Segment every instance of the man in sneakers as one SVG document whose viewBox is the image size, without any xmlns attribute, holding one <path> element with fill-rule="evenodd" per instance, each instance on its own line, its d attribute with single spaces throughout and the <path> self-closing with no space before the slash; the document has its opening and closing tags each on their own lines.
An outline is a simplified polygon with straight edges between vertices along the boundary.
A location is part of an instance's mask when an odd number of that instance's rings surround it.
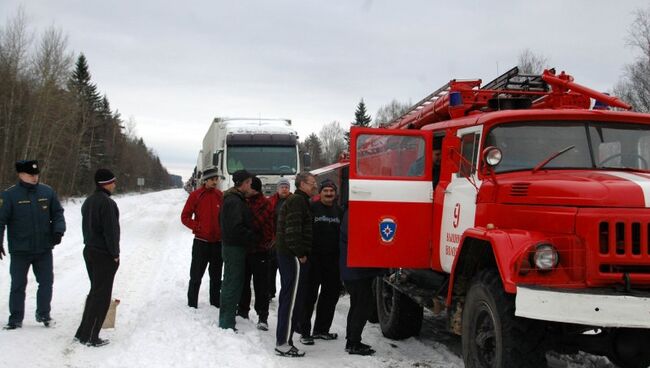
<svg viewBox="0 0 650 368">
<path fill-rule="evenodd" d="M 53 324 L 50 314 L 53 282 L 53 262 L 52 249 L 59 244 L 66 229 L 64 211 L 53 189 L 39 182 L 39 165 L 37 161 L 18 161 L 15 165 L 18 175 L 19 182 L 0 194 L 0 260 L 4 254 L 3 240 L 5 227 L 7 227 L 8 250 L 11 256 L 10 268 L 11 286 L 9 301 L 10 317 L 5 329 L 10 330 L 22 327 L 28 271 L 31 266 L 38 282 L 36 320 L 48 327 Z"/>
<path fill-rule="evenodd" d="M 341 226 L 340 243 L 340 256 L 339 261 L 341 277 L 350 296 L 350 308 L 347 316 L 346 337 L 346 344 L 345 349 L 349 354 L 364 355 L 370 355 L 375 352 L 370 346 L 361 342 L 361 337 L 363 329 L 371 313 L 371 307 L 374 302 L 372 290 L 372 284 L 375 277 L 379 275 L 379 269 L 369 268 L 356 268 L 347 266 L 348 236 L 348 212 L 344 213 Z"/>
<path fill-rule="evenodd" d="M 96 347 L 108 344 L 108 340 L 99 338 L 99 334 L 110 305 L 115 274 L 119 266 L 120 256 L 120 236 L 119 211 L 116 203 L 110 198 L 116 187 L 116 179 L 112 172 L 106 169 L 98 169 L 95 174 L 96 190 L 84 202 L 81 208 L 83 237 L 85 246 L 83 252 L 86 267 L 90 281 L 90 291 L 87 297 L 81 323 L 75 335 L 76 339 L 81 343 Z"/>
<path fill-rule="evenodd" d="M 283 177 L 278 180 L 276 193 L 269 198 L 273 212 L 273 229 L 274 237 L 273 242 L 275 242 L 275 236 L 277 225 L 279 211 L 286 199 L 290 194 L 290 181 Z M 277 258 L 277 253 L 275 247 L 272 247 L 269 258 L 269 299 L 273 299 L 276 294 L 276 278 L 278 269 Z"/>
<path fill-rule="evenodd" d="M 319 192 L 320 196 L 319 200 L 311 204 L 311 211 L 313 218 L 313 239 L 309 262 L 303 319 L 300 325 L 302 337 L 301 342 L 308 344 L 313 344 L 313 339 L 333 340 L 337 338 L 337 334 L 329 332 L 340 293 L 341 285 L 339 271 L 339 245 L 340 225 L 343 211 L 336 202 L 337 188 L 333 180 L 326 180 L 321 183 Z M 317 301 L 317 305 L 313 331 L 311 336 L 311 318 Z"/>
<path fill-rule="evenodd" d="M 211 168 L 204 171 L 202 179 L 204 183 L 201 187 L 190 194 L 182 211 L 181 220 L 184 225 L 191 229 L 195 236 L 192 249 L 192 258 L 190 270 L 190 278 L 187 295 L 189 307 L 198 308 L 198 298 L 201 282 L 206 269 L 209 263 L 210 291 L 210 304 L 218 308 L 220 301 L 222 262 L 221 230 L 219 216 L 223 200 L 223 194 L 217 187 L 220 176 L 217 168 Z"/>
<path fill-rule="evenodd" d="M 269 201 L 262 192 L 262 181 L 257 177 L 253 177 L 251 187 L 252 194 L 247 200 L 253 216 L 253 231 L 258 235 L 259 239 L 248 251 L 246 258 L 245 273 L 243 290 L 238 307 L 238 314 L 246 319 L 250 308 L 251 294 L 251 277 L 253 281 L 255 294 L 255 303 L 254 307 L 258 317 L 257 328 L 264 331 L 268 331 L 269 298 L 268 300 L 268 260 L 273 237 L 273 212 Z"/>
<path fill-rule="evenodd" d="M 282 356 L 297 357 L 304 356 L 304 352 L 297 349 L 293 344 L 292 337 L 294 330 L 299 330 L 298 325 L 302 314 L 304 287 L 305 264 L 312 245 L 312 219 L 310 207 L 310 197 L 315 194 L 316 186 L 316 180 L 314 176 L 306 171 L 297 175 L 295 180 L 296 188 L 295 194 L 289 196 L 280 210 L 276 235 L 277 254 L 281 280 L 281 288 L 279 298 L 277 331 L 276 332 L 276 353 Z"/>
<path fill-rule="evenodd" d="M 252 214 L 246 202 L 246 197 L 251 195 L 252 174 L 245 170 L 238 170 L 232 175 L 234 186 L 224 193 L 224 199 L 220 218 L 222 234 L 222 257 L 224 264 L 224 275 L 221 292 L 219 320 L 219 328 L 235 330 L 235 318 L 238 303 L 241 297 L 244 282 L 246 250 L 252 247 L 257 238 L 252 227 Z"/>
</svg>

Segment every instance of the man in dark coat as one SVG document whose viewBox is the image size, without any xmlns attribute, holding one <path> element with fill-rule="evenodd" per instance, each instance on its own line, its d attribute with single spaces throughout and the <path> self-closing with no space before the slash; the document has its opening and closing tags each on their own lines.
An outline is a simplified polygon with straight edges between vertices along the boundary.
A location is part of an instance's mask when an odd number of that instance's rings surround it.
<svg viewBox="0 0 650 368">
<path fill-rule="evenodd" d="M 274 237 L 273 242 L 275 242 L 275 236 L 277 225 L 279 211 L 288 196 L 291 194 L 290 189 L 290 181 L 283 177 L 278 180 L 276 193 L 275 193 L 269 198 L 273 212 L 273 231 Z M 269 299 L 273 299 L 276 294 L 276 278 L 278 269 L 277 258 L 277 253 L 275 247 L 272 247 L 270 252 L 269 263 Z"/>
<path fill-rule="evenodd" d="M 48 327 L 54 323 L 50 316 L 53 280 L 53 264 L 52 249 L 59 244 L 66 229 L 63 209 L 54 191 L 50 187 L 39 182 L 39 166 L 37 161 L 19 161 L 15 164 L 20 182 L 1 193 L 0 198 L 0 260 L 4 254 L 3 240 L 5 227 L 7 227 L 8 249 L 11 256 L 10 270 L 11 278 L 11 289 L 9 299 L 10 318 L 4 329 L 11 330 L 22 327 L 24 315 L 24 305 L 28 271 L 31 265 L 38 283 L 36 320 Z"/>
<path fill-rule="evenodd" d="M 343 216 L 341 227 L 340 242 L 340 252 L 339 261 L 341 277 L 350 296 L 350 308 L 347 316 L 346 337 L 346 344 L 345 349 L 349 354 L 364 355 L 370 355 L 375 352 L 370 346 L 361 342 L 361 337 L 363 329 L 371 313 L 371 308 L 374 301 L 372 290 L 372 285 L 373 281 L 380 273 L 381 269 L 371 268 L 356 268 L 347 266 L 348 242 L 348 215 L 347 210 Z"/>
<path fill-rule="evenodd" d="M 244 282 L 246 253 L 247 249 L 252 247 L 256 239 L 253 229 L 253 223 L 252 214 L 246 202 L 246 197 L 251 195 L 252 174 L 244 170 L 238 170 L 232 175 L 235 186 L 227 190 L 224 194 L 224 200 L 220 217 L 222 234 L 222 257 L 224 264 L 224 275 L 221 293 L 219 320 L 219 328 L 235 330 L 235 321 L 236 311 L 242 292 Z"/>
<path fill-rule="evenodd" d="M 326 180 L 321 183 L 319 192 L 320 196 L 319 200 L 311 204 L 311 211 L 313 218 L 313 239 L 306 279 L 306 290 L 304 304 L 304 312 L 300 325 L 302 337 L 300 341 L 304 344 L 310 345 L 314 343 L 313 339 L 334 340 L 339 336 L 329 331 L 332 323 L 341 288 L 339 269 L 339 245 L 340 225 L 343 211 L 336 202 L 337 188 L 333 180 Z M 311 318 L 317 301 L 316 314 L 314 323 L 313 334 L 311 334 Z"/>
<path fill-rule="evenodd" d="M 198 298 L 201 282 L 206 269 L 209 263 L 210 291 L 210 304 L 219 308 L 220 298 L 222 263 L 221 230 L 219 216 L 223 200 L 223 194 L 217 187 L 220 176 L 217 168 L 211 168 L 204 171 L 202 179 L 204 182 L 202 186 L 190 194 L 181 213 L 181 220 L 184 225 L 191 229 L 195 236 L 192 249 L 192 259 L 190 269 L 190 278 L 187 295 L 189 307 L 198 308 Z"/>
<path fill-rule="evenodd" d="M 75 339 L 81 343 L 89 346 L 98 347 L 108 344 L 108 340 L 99 338 L 99 334 L 110 305 L 115 274 L 119 266 L 120 256 L 120 237 L 119 210 L 114 200 L 110 198 L 116 187 L 116 179 L 112 172 L 106 169 L 98 169 L 95 174 L 96 190 L 84 202 L 81 208 L 83 237 L 85 246 L 83 252 L 84 259 L 90 283 L 90 290 L 87 297 L 81 323 L 75 335 Z"/>
<path fill-rule="evenodd" d="M 257 328 L 264 331 L 268 331 L 269 298 L 268 300 L 268 261 L 273 235 L 273 212 L 269 201 L 262 192 L 262 181 L 258 178 L 254 176 L 251 186 L 252 194 L 247 200 L 253 216 L 253 230 L 256 234 L 258 239 L 253 246 L 248 251 L 246 257 L 245 275 L 242 295 L 238 307 L 238 315 L 244 318 L 248 318 L 248 313 L 250 308 L 251 294 L 251 278 L 253 282 L 255 295 L 255 302 L 254 307 L 258 317 Z"/>
<path fill-rule="evenodd" d="M 316 180 L 314 176 L 307 172 L 297 174 L 295 183 L 297 188 L 294 194 L 288 197 L 280 210 L 276 235 L 276 247 L 281 280 L 281 287 L 279 299 L 277 328 L 276 335 L 276 353 L 281 356 L 298 357 L 304 356 L 304 352 L 293 346 L 292 335 L 294 331 L 300 331 L 299 324 L 301 322 L 305 283 L 304 278 L 306 271 L 305 263 L 310 252 L 312 243 L 312 218 L 310 208 L 310 197 L 315 194 L 316 186 Z"/>
</svg>

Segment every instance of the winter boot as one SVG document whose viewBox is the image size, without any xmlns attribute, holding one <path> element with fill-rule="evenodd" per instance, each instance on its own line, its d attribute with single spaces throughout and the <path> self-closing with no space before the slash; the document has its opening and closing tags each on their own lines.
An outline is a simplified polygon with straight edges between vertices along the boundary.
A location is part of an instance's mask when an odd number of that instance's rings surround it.
<svg viewBox="0 0 650 368">
<path fill-rule="evenodd" d="M 38 312 L 37 314 L 36 312 L 35 317 L 36 322 L 43 323 L 45 327 L 52 327 L 55 325 L 55 321 L 48 315 L 50 314 L 44 315 L 40 315 Z"/>
<path fill-rule="evenodd" d="M 331 333 L 328 332 L 324 333 L 314 333 L 313 335 L 313 339 L 332 340 L 334 340 L 338 338 L 338 337 L 337 333 Z"/>
<path fill-rule="evenodd" d="M 22 327 L 22 322 L 10 322 L 2 328 L 5 330 L 14 330 Z"/>
<path fill-rule="evenodd" d="M 263 331 L 268 331 L 268 326 L 267 319 L 265 318 L 259 318 L 259 320 L 257 324 L 257 329 Z"/>
<path fill-rule="evenodd" d="M 314 345 L 314 341 L 313 337 L 307 334 L 301 336 L 300 341 L 303 345 Z"/>
<path fill-rule="evenodd" d="M 107 339 L 97 338 L 93 340 L 92 340 L 87 343 L 87 346 L 92 347 L 99 347 L 104 346 L 109 344 L 109 340 Z"/>
</svg>

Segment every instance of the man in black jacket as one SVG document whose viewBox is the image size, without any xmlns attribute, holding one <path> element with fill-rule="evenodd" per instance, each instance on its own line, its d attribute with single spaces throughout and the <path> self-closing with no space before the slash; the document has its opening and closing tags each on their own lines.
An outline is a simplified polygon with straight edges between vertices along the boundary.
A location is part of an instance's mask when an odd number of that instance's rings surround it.
<svg viewBox="0 0 650 368">
<path fill-rule="evenodd" d="M 4 329 L 11 330 L 22 327 L 28 270 L 31 266 L 38 282 L 36 320 L 48 327 L 53 324 L 50 314 L 53 282 L 53 265 L 52 248 L 60 243 L 66 228 L 62 207 L 53 189 L 39 182 L 39 164 L 34 160 L 16 161 L 16 166 L 19 182 L 0 194 L 0 260 L 4 254 L 3 236 L 6 225 L 9 250 L 11 257 L 10 269 L 11 279 L 11 289 L 9 299 L 10 318 Z"/>
<path fill-rule="evenodd" d="M 244 170 L 237 170 L 233 175 L 234 187 L 229 189 L 225 192 L 220 217 L 222 236 L 222 256 L 224 264 L 224 274 L 221 289 L 219 320 L 219 328 L 235 330 L 235 318 L 237 306 L 241 296 L 244 283 L 246 251 L 256 242 L 256 237 L 253 231 L 253 216 L 246 202 L 246 197 L 252 195 L 251 186 L 253 175 Z"/>
<path fill-rule="evenodd" d="M 300 341 L 304 344 L 309 345 L 314 344 L 313 339 L 334 340 L 339 336 L 329 331 L 332 323 L 337 302 L 339 298 L 341 286 L 339 271 L 339 243 L 340 225 L 343 211 L 336 202 L 337 187 L 333 181 L 328 179 L 322 182 L 319 191 L 321 200 L 311 203 L 311 211 L 313 218 L 313 240 L 306 280 L 306 290 L 304 304 L 304 313 L 300 326 L 302 336 Z M 316 317 L 314 322 L 313 335 L 311 335 L 311 319 L 316 302 Z"/>
<path fill-rule="evenodd" d="M 83 253 L 91 286 L 86 302 L 81 323 L 75 335 L 76 340 L 89 346 L 99 347 L 108 344 L 108 340 L 99 338 L 99 333 L 110 305 L 111 300 L 114 277 L 119 265 L 120 248 L 119 244 L 120 239 L 119 211 L 115 202 L 109 197 L 116 189 L 116 179 L 112 172 L 106 169 L 98 169 L 95 174 L 96 191 L 85 200 L 81 208 L 82 216 L 82 228 L 85 247 Z"/>
</svg>

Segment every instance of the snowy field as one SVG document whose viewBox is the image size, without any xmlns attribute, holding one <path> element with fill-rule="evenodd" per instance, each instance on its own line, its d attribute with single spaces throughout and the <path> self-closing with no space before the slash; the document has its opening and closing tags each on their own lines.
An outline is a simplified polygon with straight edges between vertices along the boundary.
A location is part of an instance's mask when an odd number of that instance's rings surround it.
<svg viewBox="0 0 650 368">
<path fill-rule="evenodd" d="M 218 310 L 208 304 L 208 280 L 206 272 L 197 310 L 186 307 L 186 295 L 191 255 L 192 233 L 180 223 L 180 213 L 187 196 L 183 190 L 178 189 L 140 195 L 116 196 L 121 215 L 122 238 L 121 245 L 121 264 L 116 276 L 113 297 L 120 299 L 115 329 L 103 330 L 100 336 L 112 341 L 107 347 L 93 348 L 74 343 L 72 339 L 80 321 L 89 284 L 82 255 L 80 200 L 71 200 L 64 204 L 68 229 L 61 244 L 54 249 L 55 277 L 51 316 L 58 322 L 54 328 L 47 329 L 34 321 L 36 285 L 34 277 L 30 274 L 23 328 L 15 331 L 0 331 L 0 367 L 301 367 L 463 367 L 459 337 L 429 328 L 441 322 L 427 315 L 421 336 L 401 341 L 389 340 L 383 337 L 377 324 L 367 324 L 362 340 L 378 351 L 371 357 L 352 356 L 344 352 L 345 320 L 349 304 L 348 296 L 340 298 L 331 331 L 340 334 L 336 341 L 317 341 L 314 346 L 303 346 L 294 338 L 297 346 L 306 351 L 306 357 L 297 359 L 278 357 L 274 354 L 277 301 L 272 300 L 269 320 L 270 330 L 265 332 L 255 329 L 256 316 L 253 309 L 250 313 L 252 320 L 237 319 L 238 333 L 222 330 L 217 327 Z M 578 356 L 552 359 L 552 367 L 611 367 L 604 358 Z M 9 262 L 6 258 L 0 262 L 0 322 L 4 325 L 8 319 Z"/>
</svg>

